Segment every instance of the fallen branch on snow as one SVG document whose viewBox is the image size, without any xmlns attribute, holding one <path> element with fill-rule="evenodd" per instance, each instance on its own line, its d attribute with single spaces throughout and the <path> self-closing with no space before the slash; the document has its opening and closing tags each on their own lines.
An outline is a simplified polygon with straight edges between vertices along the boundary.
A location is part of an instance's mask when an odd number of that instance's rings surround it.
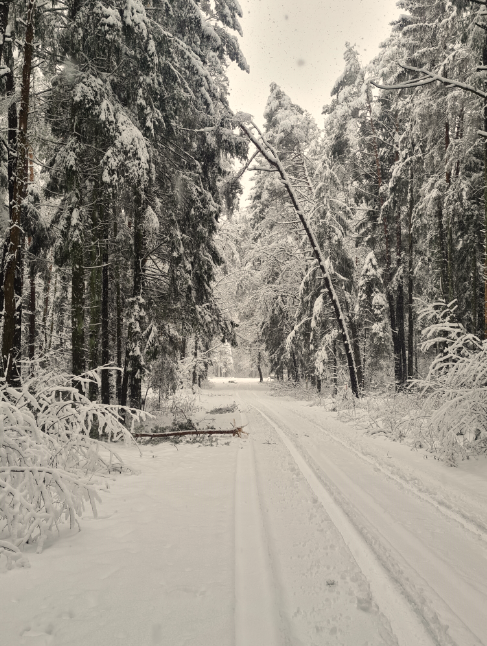
<svg viewBox="0 0 487 646">
<path fill-rule="evenodd" d="M 242 435 L 248 435 L 248 433 L 243 431 L 244 426 L 238 427 L 228 430 L 220 430 L 214 429 L 201 431 L 195 430 L 179 431 L 164 433 L 134 433 L 132 437 L 136 438 L 143 437 L 154 438 L 173 437 L 177 436 L 196 435 L 231 434 L 235 436 L 242 437 Z"/>
</svg>

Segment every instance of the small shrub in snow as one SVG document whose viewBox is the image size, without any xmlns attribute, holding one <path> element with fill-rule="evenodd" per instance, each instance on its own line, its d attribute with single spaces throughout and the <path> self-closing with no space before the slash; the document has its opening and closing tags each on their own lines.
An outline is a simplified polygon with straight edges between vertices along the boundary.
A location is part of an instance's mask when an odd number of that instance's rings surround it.
<svg viewBox="0 0 487 646">
<path fill-rule="evenodd" d="M 96 517 L 96 503 L 99 498 L 93 479 L 94 474 L 102 475 L 123 467 L 123 462 L 108 443 L 90 438 L 90 431 L 95 423 L 99 433 L 109 441 L 123 439 L 133 442 L 131 434 L 126 428 L 118 406 L 102 405 L 91 401 L 71 385 L 73 378 L 69 375 L 44 374 L 26 381 L 21 389 L 14 389 L 4 385 L 0 387 L 0 566 L 26 565 L 19 550 L 25 545 L 35 543 L 39 553 L 49 534 L 63 522 L 69 520 L 71 528 L 76 525 L 87 503 Z M 128 413 L 133 423 L 144 415 L 132 409 Z M 84 381 L 98 380 L 96 373 L 89 373 Z"/>
</svg>

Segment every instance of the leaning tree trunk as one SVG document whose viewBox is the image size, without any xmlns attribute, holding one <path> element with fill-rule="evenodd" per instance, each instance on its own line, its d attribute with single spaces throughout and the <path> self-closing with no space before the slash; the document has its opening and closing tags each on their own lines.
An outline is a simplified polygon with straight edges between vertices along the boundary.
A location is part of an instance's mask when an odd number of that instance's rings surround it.
<svg viewBox="0 0 487 646">
<path fill-rule="evenodd" d="M 11 207 L 10 242 L 4 272 L 4 320 L 2 346 L 3 363 L 6 382 L 12 386 L 19 386 L 21 382 L 21 314 L 22 292 L 22 267 L 24 236 L 21 220 L 23 203 L 27 193 L 28 171 L 27 136 L 30 99 L 30 84 L 32 69 L 33 43 L 34 32 L 33 25 L 33 16 L 35 4 L 35 0 L 29 0 L 26 18 L 26 27 L 20 98 L 20 107 L 18 123 L 18 134 L 16 151 L 16 171 L 13 184 L 13 197 Z"/>
<path fill-rule="evenodd" d="M 245 123 L 241 122 L 239 126 L 248 138 L 252 142 L 269 164 L 277 170 L 286 189 L 294 209 L 302 224 L 320 268 L 328 295 L 333 307 L 337 323 L 340 329 L 350 375 L 351 388 L 355 396 L 359 398 L 359 383 L 352 345 L 345 317 L 332 282 L 331 277 L 326 265 L 325 259 L 318 244 L 316 237 L 300 204 L 289 177 L 272 145 L 267 142 L 258 128 L 252 122 L 252 125 L 260 135 L 260 140 L 256 137 Z"/>
</svg>

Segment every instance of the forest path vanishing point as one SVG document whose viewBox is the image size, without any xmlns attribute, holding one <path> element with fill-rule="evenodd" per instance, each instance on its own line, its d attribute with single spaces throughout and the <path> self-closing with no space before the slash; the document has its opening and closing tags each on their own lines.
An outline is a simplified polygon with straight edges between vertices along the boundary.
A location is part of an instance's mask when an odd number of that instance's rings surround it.
<svg viewBox="0 0 487 646">
<path fill-rule="evenodd" d="M 102 502 L 99 519 L 82 518 L 82 532 L 66 530 L 39 555 L 29 554 L 32 568 L 0 573 L 0 646 L 192 646 L 434 646 L 487 646 L 487 532 L 485 475 L 433 462 L 397 443 L 365 436 L 320 407 L 272 395 L 267 386 L 252 380 L 216 381 L 213 388 L 200 397 L 212 408 L 237 401 L 236 424 L 245 424 L 246 437 L 223 437 L 203 446 L 198 442 L 143 447 L 142 458 L 122 446 L 123 457 L 139 474 L 116 476 Z"/>
</svg>

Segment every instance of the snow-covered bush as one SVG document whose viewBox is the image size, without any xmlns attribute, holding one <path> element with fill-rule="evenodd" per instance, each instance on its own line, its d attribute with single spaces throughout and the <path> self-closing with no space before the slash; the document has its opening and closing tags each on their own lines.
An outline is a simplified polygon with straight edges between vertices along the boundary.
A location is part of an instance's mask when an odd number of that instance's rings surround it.
<svg viewBox="0 0 487 646">
<path fill-rule="evenodd" d="M 487 342 L 467 332 L 461 323 L 456 320 L 454 303 L 439 302 L 426 306 L 420 314 L 420 320 L 426 320 L 427 324 L 423 331 L 422 351 L 426 353 L 436 346 L 437 353 L 425 378 L 412 381 L 408 390 L 399 393 L 379 394 L 367 397 L 367 427 L 370 434 L 382 433 L 394 440 L 405 441 L 415 448 L 424 448 L 449 465 L 455 465 L 458 459 L 464 459 L 481 452 L 487 452 Z"/>
<path fill-rule="evenodd" d="M 457 458 L 464 458 L 471 454 L 487 450 L 487 342 L 467 332 L 461 323 L 455 321 L 454 304 L 435 303 L 422 312 L 422 317 L 430 318 L 430 323 L 423 331 L 424 340 L 421 350 L 426 351 L 437 344 L 441 350 L 433 361 L 425 379 L 416 381 L 414 385 L 420 387 L 425 396 L 424 409 L 429 415 L 428 427 L 417 435 L 417 439 L 449 464 L 455 464 Z"/>
<path fill-rule="evenodd" d="M 23 545 L 35 543 L 39 553 L 47 537 L 62 522 L 69 520 L 71 528 L 77 524 L 86 504 L 90 505 L 96 517 L 96 503 L 99 498 L 93 478 L 94 473 L 101 476 L 115 469 L 123 470 L 123 463 L 109 442 L 122 439 L 133 443 L 132 435 L 127 429 L 119 407 L 99 404 L 91 401 L 72 386 L 72 376 L 49 373 L 27 379 L 20 390 L 4 385 L 0 387 L 0 565 L 26 565 L 20 551 Z M 142 412 L 131 409 L 125 412 L 133 423 L 144 417 Z M 109 441 L 104 442 L 91 438 L 90 432 L 94 426 Z M 98 375 L 92 371 L 82 380 L 86 385 L 93 380 L 98 380 Z"/>
</svg>

